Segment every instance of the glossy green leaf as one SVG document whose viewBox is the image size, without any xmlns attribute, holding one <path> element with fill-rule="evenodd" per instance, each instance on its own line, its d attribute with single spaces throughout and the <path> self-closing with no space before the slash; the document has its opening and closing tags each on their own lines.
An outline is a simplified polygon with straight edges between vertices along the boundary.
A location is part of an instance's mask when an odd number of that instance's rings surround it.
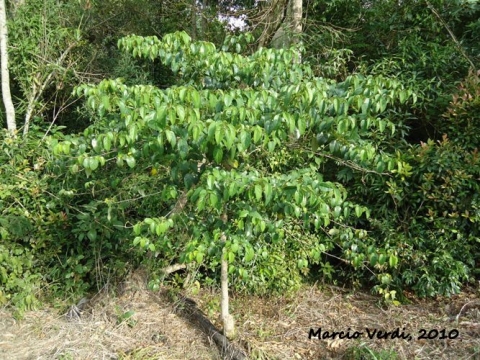
<svg viewBox="0 0 480 360">
<path fill-rule="evenodd" d="M 94 157 L 92 158 L 90 158 L 89 164 L 89 168 L 93 171 L 95 171 L 97 169 L 99 164 L 98 160 Z"/>
<path fill-rule="evenodd" d="M 131 168 L 135 167 L 136 162 L 134 157 L 132 156 L 127 156 L 125 159 L 126 162 L 129 167 Z"/>
<path fill-rule="evenodd" d="M 214 148 L 213 155 L 214 159 L 217 164 L 220 164 L 222 162 L 223 158 L 223 149 L 221 147 L 217 146 Z"/>
<path fill-rule="evenodd" d="M 256 198 L 257 201 L 261 201 L 262 195 L 262 189 L 261 185 L 257 184 L 256 184 L 254 188 L 254 190 Z"/>
</svg>

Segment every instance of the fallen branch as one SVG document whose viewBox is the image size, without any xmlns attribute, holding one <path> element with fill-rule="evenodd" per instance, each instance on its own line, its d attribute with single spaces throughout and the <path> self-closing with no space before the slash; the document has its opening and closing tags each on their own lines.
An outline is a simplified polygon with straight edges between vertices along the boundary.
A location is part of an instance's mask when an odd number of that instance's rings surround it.
<svg viewBox="0 0 480 360">
<path fill-rule="evenodd" d="M 194 301 L 186 297 L 179 297 L 178 302 L 177 312 L 184 317 L 197 326 L 208 336 L 213 339 L 220 351 L 223 359 L 236 360 L 244 360 L 248 359 L 244 352 L 237 348 L 224 336 L 220 330 L 216 328 L 197 306 Z"/>
<path fill-rule="evenodd" d="M 166 276 L 174 272 L 185 269 L 187 265 L 183 264 L 175 264 L 166 267 L 162 269 L 162 271 L 164 274 Z"/>
</svg>

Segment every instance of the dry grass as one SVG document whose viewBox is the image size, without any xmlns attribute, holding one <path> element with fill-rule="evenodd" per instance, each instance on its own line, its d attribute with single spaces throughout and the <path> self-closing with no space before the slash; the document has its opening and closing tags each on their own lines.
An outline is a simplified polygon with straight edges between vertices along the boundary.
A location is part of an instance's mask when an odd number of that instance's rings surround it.
<svg viewBox="0 0 480 360">
<path fill-rule="evenodd" d="M 412 300 L 412 304 L 386 308 L 379 307 L 377 298 L 360 293 L 353 293 L 339 289 L 311 286 L 291 295 L 267 298 L 239 296 L 232 300 L 232 312 L 235 316 L 238 334 L 237 342 L 247 349 L 252 359 L 361 359 L 359 355 L 353 357 L 353 349 L 368 347 L 380 359 L 480 359 L 480 303 L 478 292 L 469 291 L 453 298 L 427 301 Z M 64 316 L 51 309 L 26 313 L 24 320 L 16 321 L 6 309 L 0 311 L 0 359 L 134 359 L 138 360 L 157 359 L 219 359 L 218 352 L 214 345 L 200 332 L 175 313 L 175 305 L 168 301 L 164 292 L 153 294 L 146 290 L 144 276 L 137 273 L 132 276 L 122 294 L 115 297 L 98 293 L 79 321 L 67 321 Z M 307 339 L 310 328 L 320 328 L 324 331 L 363 331 L 367 328 L 391 331 L 399 328 L 412 335 L 411 341 L 401 339 L 373 340 L 364 335 L 357 339 L 329 340 Z M 213 322 L 219 325 L 217 307 L 218 292 L 205 289 L 193 297 Z M 426 329 L 458 329 L 459 337 L 452 340 L 417 340 L 421 328 Z M 465 304 L 470 304 L 464 308 L 458 322 L 452 319 Z M 380 356 L 381 349 L 389 352 Z"/>
</svg>

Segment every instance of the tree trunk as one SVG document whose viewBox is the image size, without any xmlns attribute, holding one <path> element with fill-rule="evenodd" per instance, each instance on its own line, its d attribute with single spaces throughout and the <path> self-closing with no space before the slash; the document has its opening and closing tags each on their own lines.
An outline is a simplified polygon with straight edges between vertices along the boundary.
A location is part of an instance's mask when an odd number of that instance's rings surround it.
<svg viewBox="0 0 480 360">
<path fill-rule="evenodd" d="M 303 4 L 302 0 L 292 0 L 291 5 L 292 13 L 292 42 L 297 44 L 299 40 L 302 33 L 302 20 Z"/>
<path fill-rule="evenodd" d="M 284 9 L 285 15 L 280 25 L 273 36 L 271 42 L 272 47 L 279 49 L 284 48 L 288 48 L 294 44 L 299 42 L 300 36 L 302 32 L 302 18 L 303 4 L 302 0 L 290 0 L 284 4 Z"/>
<path fill-rule="evenodd" d="M 191 9 L 191 35 L 192 41 L 196 41 L 197 39 L 197 11 L 196 0 L 192 0 Z"/>
<path fill-rule="evenodd" d="M 291 16 L 292 32 L 291 37 L 292 35 L 291 43 L 296 44 L 300 42 L 302 33 L 302 22 L 303 8 L 303 4 L 302 0 L 292 0 L 291 5 L 291 11 L 292 9 Z M 302 59 L 301 58 L 301 52 L 299 52 L 295 62 L 301 63 Z"/>
<path fill-rule="evenodd" d="M 281 26 L 285 23 L 287 16 L 289 4 L 290 0 L 275 0 L 275 1 L 266 3 L 265 7 L 261 11 L 259 18 L 259 22 L 264 26 L 263 31 L 259 39 L 259 47 L 266 47 L 271 44 L 274 40 L 277 41 L 278 37 L 281 36 L 282 31 Z"/>
<path fill-rule="evenodd" d="M 15 111 L 11 97 L 10 86 L 10 81 L 8 67 L 8 32 L 6 20 L 6 15 L 5 0 L 0 0 L 0 52 L 1 70 L 2 92 L 3 100 L 6 112 L 7 128 L 11 134 L 15 134 L 17 127 L 16 128 Z"/>
<path fill-rule="evenodd" d="M 229 306 L 228 283 L 228 262 L 226 258 L 227 254 L 226 254 L 225 247 L 222 252 L 221 265 L 221 315 L 223 323 L 224 331 L 224 335 L 228 338 L 233 338 L 235 334 L 234 321 L 233 316 L 229 312 Z M 226 238 L 223 233 L 221 240 L 225 245 Z"/>
</svg>

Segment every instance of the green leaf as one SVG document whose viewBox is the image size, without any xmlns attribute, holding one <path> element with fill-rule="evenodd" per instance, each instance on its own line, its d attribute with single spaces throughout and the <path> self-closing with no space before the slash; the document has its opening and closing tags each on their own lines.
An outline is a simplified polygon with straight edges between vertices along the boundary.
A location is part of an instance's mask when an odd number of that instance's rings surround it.
<svg viewBox="0 0 480 360">
<path fill-rule="evenodd" d="M 168 119 L 171 125 L 174 125 L 176 121 L 176 117 L 177 113 L 175 108 L 173 107 L 172 107 L 167 110 L 168 115 Z"/>
<path fill-rule="evenodd" d="M 386 125 L 386 121 L 383 120 L 379 120 L 378 124 L 380 132 L 384 132 Z"/>
<path fill-rule="evenodd" d="M 390 255 L 389 259 L 389 263 L 390 267 L 395 268 L 397 266 L 398 262 L 398 257 L 394 255 Z"/>
<path fill-rule="evenodd" d="M 179 94 L 179 98 L 182 103 L 185 101 L 185 100 L 187 89 L 186 87 L 182 87 L 181 89 L 180 87 Z M 177 113 L 178 111 L 178 106 L 177 108 Z"/>
<path fill-rule="evenodd" d="M 240 142 L 242 146 L 243 151 L 247 150 L 249 147 L 251 143 L 251 138 L 249 133 L 245 131 L 242 131 L 240 135 Z"/>
<path fill-rule="evenodd" d="M 216 145 L 213 152 L 213 156 L 216 163 L 219 164 L 222 162 L 223 156 L 223 149 L 221 147 L 217 146 Z"/>
<path fill-rule="evenodd" d="M 108 96 L 104 95 L 101 100 L 102 101 L 102 105 L 103 105 L 106 111 L 110 111 L 111 107 L 110 109 L 110 100 Z"/>
<path fill-rule="evenodd" d="M 339 112 L 340 102 L 339 98 L 334 98 L 333 101 L 333 105 L 336 115 L 340 115 Z"/>
<path fill-rule="evenodd" d="M 222 126 L 217 126 L 215 133 L 215 141 L 217 145 L 220 145 L 222 142 L 224 135 L 224 128 L 223 130 Z"/>
<path fill-rule="evenodd" d="M 69 155 L 70 153 L 70 151 L 71 143 L 67 141 L 63 145 L 63 151 L 65 155 Z"/>
<path fill-rule="evenodd" d="M 216 192 L 211 192 L 209 198 L 211 207 L 214 208 L 216 208 L 219 201 L 218 196 Z"/>
<path fill-rule="evenodd" d="M 360 206 L 356 205 L 355 208 L 355 213 L 357 217 L 361 217 L 361 216 L 363 212 L 362 208 Z"/>
<path fill-rule="evenodd" d="M 262 189 L 261 185 L 257 184 L 256 184 L 254 188 L 254 190 L 256 198 L 257 201 L 261 201 L 262 195 Z"/>
<path fill-rule="evenodd" d="M 266 183 L 264 187 L 265 201 L 265 205 L 268 205 L 272 198 L 272 187 L 270 183 Z"/>
<path fill-rule="evenodd" d="M 244 261 L 248 263 L 249 262 L 253 260 L 255 254 L 254 250 L 250 247 L 247 247 L 245 250 L 245 254 Z"/>
<path fill-rule="evenodd" d="M 230 94 L 226 94 L 225 93 L 224 98 L 225 107 L 230 107 L 232 103 L 232 96 L 228 95 Z"/>
<path fill-rule="evenodd" d="M 236 186 L 235 182 L 233 182 L 229 184 L 228 190 L 228 194 L 229 198 L 231 198 L 236 195 L 237 191 L 237 184 Z"/>
<path fill-rule="evenodd" d="M 170 130 L 166 130 L 165 133 L 165 135 L 167 139 L 173 148 L 176 144 L 176 136 L 174 132 Z"/>
<path fill-rule="evenodd" d="M 211 140 L 214 138 L 216 130 L 217 124 L 215 121 L 212 121 L 208 128 L 208 133 L 207 131 L 208 137 L 208 139 Z"/>
<path fill-rule="evenodd" d="M 253 134 L 253 140 L 255 144 L 258 144 L 260 142 L 262 135 L 262 130 L 258 125 L 254 127 Z"/>
<path fill-rule="evenodd" d="M 106 151 L 110 151 L 111 147 L 111 141 L 109 137 L 107 136 L 106 135 L 103 139 L 103 146 Z"/>
<path fill-rule="evenodd" d="M 362 114 L 368 114 L 368 113 L 370 109 L 371 104 L 371 100 L 368 98 L 366 98 L 363 103 L 362 108 Z"/>
<path fill-rule="evenodd" d="M 239 246 L 237 242 L 234 242 L 231 247 L 231 251 L 234 253 L 238 252 L 239 248 Z"/>
<path fill-rule="evenodd" d="M 128 156 L 125 158 L 125 162 L 126 161 L 128 166 L 131 168 L 135 167 L 136 162 L 134 157 L 132 156 Z"/>
<path fill-rule="evenodd" d="M 95 171 L 98 167 L 99 163 L 97 159 L 94 157 L 95 158 L 90 158 L 90 162 L 89 167 L 92 171 Z"/>
<path fill-rule="evenodd" d="M 275 143 L 274 141 L 269 141 L 267 147 L 269 152 L 273 152 L 275 149 L 276 144 Z"/>
<path fill-rule="evenodd" d="M 95 241 L 97 237 L 97 233 L 95 229 L 92 229 L 87 232 L 87 236 L 91 241 Z"/>
<path fill-rule="evenodd" d="M 380 112 L 382 112 L 382 113 L 386 110 L 387 104 L 387 98 L 383 97 L 380 100 Z"/>
<path fill-rule="evenodd" d="M 185 119 L 185 108 L 181 105 L 177 105 L 176 108 L 176 112 L 180 121 L 183 122 Z"/>
<path fill-rule="evenodd" d="M 266 224 L 265 221 L 261 220 L 259 223 L 260 231 L 263 232 L 264 232 L 266 228 Z"/>
<path fill-rule="evenodd" d="M 133 231 L 136 236 L 140 235 L 141 234 L 141 230 L 142 228 L 141 223 L 138 223 L 133 226 Z"/>
<path fill-rule="evenodd" d="M 339 206 L 335 206 L 334 211 L 334 217 L 337 218 L 340 216 L 341 212 L 341 207 Z"/>
<path fill-rule="evenodd" d="M 155 228 L 155 232 L 157 236 L 159 236 L 163 234 L 167 231 L 170 226 L 170 225 L 168 222 L 164 221 L 165 222 L 161 222 L 157 224 L 156 224 Z"/>
<path fill-rule="evenodd" d="M 196 204 L 197 208 L 198 211 L 202 211 L 205 207 L 205 200 L 206 192 L 205 190 L 201 190 L 199 197 Z"/>
<path fill-rule="evenodd" d="M 192 102 L 195 108 L 197 108 L 197 109 L 201 107 L 201 103 L 200 96 L 197 90 L 192 90 L 190 94 L 192 99 Z"/>
<path fill-rule="evenodd" d="M 306 121 L 303 117 L 299 117 L 298 122 L 298 130 L 301 136 L 302 135 L 305 133 L 306 129 Z"/>
<path fill-rule="evenodd" d="M 183 138 L 181 138 L 178 142 L 177 148 L 181 159 L 185 159 L 188 154 L 189 147 L 188 146 L 187 140 Z"/>
<path fill-rule="evenodd" d="M 156 119 L 160 128 L 161 129 L 162 129 L 166 126 L 167 110 L 168 109 L 166 105 L 163 105 L 156 109 Z"/>
<path fill-rule="evenodd" d="M 238 109 L 239 115 L 239 119 L 242 124 L 245 120 L 246 116 L 246 109 L 243 107 L 242 107 Z"/>
</svg>

